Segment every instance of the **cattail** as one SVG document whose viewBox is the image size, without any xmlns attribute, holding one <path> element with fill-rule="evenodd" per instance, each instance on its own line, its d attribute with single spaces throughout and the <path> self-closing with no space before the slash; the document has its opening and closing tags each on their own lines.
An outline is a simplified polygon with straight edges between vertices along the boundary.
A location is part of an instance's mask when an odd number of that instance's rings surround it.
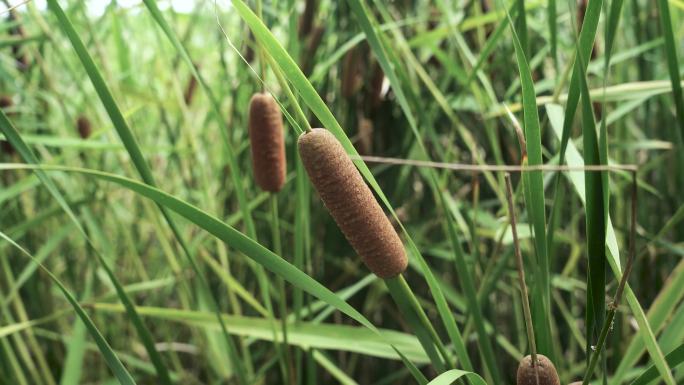
<svg viewBox="0 0 684 385">
<path fill-rule="evenodd" d="M 560 385 L 560 380 L 555 367 L 551 361 L 545 356 L 537 353 L 538 367 L 533 366 L 533 362 L 530 355 L 525 356 L 521 361 L 517 370 L 517 385 Z M 536 376 L 537 370 L 534 369 L 538 369 L 538 383 Z"/>
<path fill-rule="evenodd" d="M 184 94 L 184 100 L 186 105 L 189 106 L 193 103 L 192 102 L 197 86 L 197 79 L 191 74 L 188 80 L 188 81 Z M 199 68 L 198 66 L 195 67 Z"/>
<path fill-rule="evenodd" d="M 316 26 L 311 34 L 306 52 L 302 52 L 300 62 L 302 63 L 301 67 L 303 72 L 307 75 L 311 72 L 312 68 L 312 64 L 314 61 L 314 57 L 322 40 L 323 35 L 325 31 L 325 27 L 318 25 L 320 26 Z"/>
<path fill-rule="evenodd" d="M 254 37 L 251 31 L 252 30 L 249 30 L 247 39 L 246 39 L 244 43 L 245 47 L 244 59 L 249 63 L 251 63 L 254 61 L 255 55 L 254 45 L 256 44 Z"/>
<path fill-rule="evenodd" d="M 362 79 L 360 75 L 360 61 L 358 49 L 350 49 L 345 55 L 343 61 L 341 82 L 342 80 L 342 95 L 346 98 L 351 98 L 359 89 L 362 83 Z"/>
<path fill-rule="evenodd" d="M 0 95 L 0 108 L 4 109 L 12 106 L 13 104 L 12 98 L 6 95 L 2 95 L 1 97 Z"/>
<path fill-rule="evenodd" d="M 278 192 L 285 183 L 286 163 L 284 144 L 282 116 L 280 109 L 274 98 L 269 93 L 257 93 L 251 98 L 249 112 L 249 133 L 251 145 L 253 169 L 257 185 L 263 190 L 271 192 Z"/>
<path fill-rule="evenodd" d="M 12 156 L 15 152 L 13 146 L 6 140 L 0 140 L 0 148 L 4 154 L 8 156 Z M 0 108 L 4 110 L 5 109 L 13 105 L 12 98 L 6 95 L 2 95 L 0 98 Z"/>
<path fill-rule="evenodd" d="M 15 59 L 16 63 L 18 69 L 23 71 L 28 68 L 28 58 L 26 54 L 21 50 L 21 45 L 17 43 L 12 45 L 12 54 Z M 26 36 L 26 34 L 21 24 L 17 24 L 16 26 L 11 28 L 9 32 L 11 35 L 22 38 Z M 12 9 L 9 14 L 8 18 L 10 22 L 18 22 L 19 18 L 14 9 Z"/>
<path fill-rule="evenodd" d="M 382 103 L 383 99 L 383 85 L 385 77 L 384 73 L 381 66 L 376 62 L 373 66 L 372 75 L 370 81 L 370 90 L 369 88 L 370 95 L 371 107 L 376 108 Z"/>
<path fill-rule="evenodd" d="M 402 242 L 367 185 L 340 143 L 330 132 L 324 129 L 314 129 L 301 135 L 298 140 L 298 147 L 301 159 L 312 183 L 318 192 L 324 204 L 347 239 L 369 269 L 380 278 L 389 278 L 399 275 L 406 269 L 408 261 Z"/>
<path fill-rule="evenodd" d="M 79 134 L 82 139 L 86 139 L 91 136 L 92 131 L 91 124 L 88 118 L 82 115 L 80 116 L 79 116 L 76 123 L 76 127 Z"/>
<path fill-rule="evenodd" d="M 588 0 L 578 0 L 577 9 L 577 16 L 576 18 L 578 29 L 581 29 L 584 20 L 588 5 Z M 598 55 L 598 44 L 596 40 L 593 45 L 591 55 L 591 59 L 595 59 Z"/>
<path fill-rule="evenodd" d="M 373 122 L 369 119 L 364 117 L 360 117 L 358 123 L 357 148 L 360 154 L 367 155 L 372 153 L 373 139 Z"/>
<path fill-rule="evenodd" d="M 298 32 L 300 39 L 310 34 L 312 30 L 314 18 L 318 5 L 318 0 L 306 0 L 305 5 L 304 11 L 300 19 Z"/>
</svg>

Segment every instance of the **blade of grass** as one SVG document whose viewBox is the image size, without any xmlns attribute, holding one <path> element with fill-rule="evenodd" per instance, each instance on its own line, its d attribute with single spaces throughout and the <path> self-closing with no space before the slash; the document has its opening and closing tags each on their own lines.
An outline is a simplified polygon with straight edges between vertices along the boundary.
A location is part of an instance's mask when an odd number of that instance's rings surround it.
<svg viewBox="0 0 684 385">
<path fill-rule="evenodd" d="M 540 353 L 553 358 L 553 344 L 550 328 L 550 284 L 549 257 L 547 253 L 546 228 L 546 215 L 545 211 L 543 177 L 540 171 L 526 173 L 522 174 L 525 199 L 528 215 L 531 219 L 534 236 L 534 245 L 536 260 L 533 271 L 534 284 L 532 296 L 540 299 L 532 302 L 533 321 L 536 326 L 535 335 Z M 522 154 L 524 165 L 528 164 L 533 166 L 542 164 L 541 132 L 536 104 L 536 95 L 530 69 L 525 54 L 524 47 L 518 39 L 518 35 L 508 13 L 521 82 L 522 91 L 525 144 L 526 151 Z"/>
<path fill-rule="evenodd" d="M 88 330 L 91 336 L 95 341 L 108 366 L 121 385 L 136 385 L 136 383 L 109 345 L 82 307 L 78 303 L 72 294 L 66 288 L 56 276 L 43 265 L 36 261 L 33 255 L 2 232 L 0 232 L 0 238 L 2 238 L 16 248 L 33 262 L 39 264 L 39 266 L 57 286 Z"/>
<path fill-rule="evenodd" d="M 111 282 L 115 287 L 119 298 L 126 308 L 129 316 L 135 327 L 151 360 L 155 367 L 161 383 L 171 385 L 170 380 L 166 369 L 159 354 L 154 345 L 151 334 L 135 311 L 132 301 L 128 297 L 118 280 L 104 258 L 92 243 L 85 230 L 52 180 L 47 177 L 43 171 L 37 169 L 36 174 L 43 184 L 68 215 L 84 238 L 95 253 L 99 263 L 103 268 Z M 27 163 L 34 164 L 39 164 L 38 160 L 22 139 L 16 129 L 9 120 L 3 111 L 0 111 L 0 130 L 11 144 Z"/>
<path fill-rule="evenodd" d="M 625 297 L 639 328 L 638 332 L 646 346 L 651 357 L 668 384 L 674 384 L 674 380 L 648 320 L 639 302 L 628 283 L 625 287 Z M 607 249 L 610 255 L 607 259 L 608 263 L 611 268 L 616 279 L 621 279 L 622 274 L 620 260 L 619 248 L 611 220 L 608 216 L 606 233 L 607 241 Z M 563 117 L 563 110 L 559 105 L 549 104 L 546 106 L 553 131 L 559 141 L 562 137 Z M 569 172 L 564 174 L 571 182 L 582 203 L 586 205 L 585 179 L 582 172 Z M 584 165 L 584 161 L 574 145 L 569 141 L 567 164 L 575 167 Z"/>
<path fill-rule="evenodd" d="M 646 385 L 659 378 L 660 378 L 659 369 L 655 365 L 651 365 L 647 370 L 643 372 L 640 376 L 631 383 L 631 385 Z M 684 343 L 677 348 L 672 351 L 665 356 L 666 361 L 671 368 L 674 368 L 684 362 Z"/>
<path fill-rule="evenodd" d="M 148 166 L 133 134 L 121 112 L 115 100 L 93 60 L 68 18 L 56 0 L 48 0 L 48 6 L 58 19 L 61 27 L 69 39 L 103 104 L 112 122 L 127 150 L 137 170 L 142 178 L 147 184 L 156 185 L 153 175 Z M 198 266 L 178 228 L 167 210 L 160 206 L 161 212 L 198 277 L 206 297 L 211 302 L 210 306 L 215 307 L 218 314 L 218 308 L 215 300 L 211 294 Z M 241 367 L 242 362 L 237 355 L 237 350 L 233 341 L 226 332 L 225 335 L 228 348 L 228 353 L 232 363 L 237 367 L 235 371 L 242 384 L 247 383 L 245 372 Z M 249 213 L 242 213 L 246 224 L 251 223 Z M 236 184 L 236 191 L 241 191 L 239 180 Z M 232 175 L 236 175 L 234 167 Z M 168 372 L 164 377 L 168 377 Z"/>
<path fill-rule="evenodd" d="M 669 74 L 672 85 L 672 89 L 673 97 L 675 102 L 676 116 L 680 129 L 678 137 L 680 141 L 684 140 L 684 99 L 682 91 L 681 82 L 677 51 L 677 46 L 674 35 L 674 30 L 669 9 L 669 5 L 667 0 L 658 0 L 657 2 L 665 45 L 665 49 Z"/>
<path fill-rule="evenodd" d="M 15 169 L 31 169 L 43 171 L 66 171 L 79 173 L 117 184 L 170 209 L 239 251 L 249 258 L 253 260 L 297 287 L 322 300 L 371 330 L 377 330 L 373 324 L 354 308 L 320 283 L 247 236 L 213 216 L 200 209 L 166 193 L 155 187 L 122 176 L 94 170 L 70 167 L 43 165 L 0 164 L 0 170 Z"/>
</svg>

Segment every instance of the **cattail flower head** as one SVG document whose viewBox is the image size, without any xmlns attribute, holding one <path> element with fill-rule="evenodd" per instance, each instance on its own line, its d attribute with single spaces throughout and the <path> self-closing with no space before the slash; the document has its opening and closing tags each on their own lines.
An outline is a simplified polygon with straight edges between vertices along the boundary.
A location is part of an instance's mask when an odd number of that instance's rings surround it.
<svg viewBox="0 0 684 385">
<path fill-rule="evenodd" d="M 318 7 L 318 0 L 306 0 L 305 5 L 304 11 L 300 19 L 298 32 L 300 39 L 310 34 L 312 30 L 315 14 Z"/>
<path fill-rule="evenodd" d="M 4 109 L 12 106 L 13 104 L 12 98 L 11 97 L 6 95 L 2 95 L 1 97 L 0 95 L 0 108 Z"/>
<path fill-rule="evenodd" d="M 360 117 L 358 122 L 357 149 L 361 155 L 367 155 L 372 153 L 373 141 L 373 122 L 369 119 L 365 117 Z"/>
<path fill-rule="evenodd" d="M 86 117 L 82 115 L 80 116 L 79 116 L 76 123 L 76 127 L 80 137 L 83 139 L 87 139 L 91 134 L 92 133 L 92 129 L 90 121 L 87 117 Z"/>
<path fill-rule="evenodd" d="M 343 61 L 341 78 L 342 84 L 342 95 L 346 98 L 350 98 L 358 91 L 362 84 L 362 78 L 360 74 L 360 69 L 361 65 L 360 58 L 360 52 L 356 49 L 350 49 L 345 55 Z"/>
<path fill-rule="evenodd" d="M 537 353 L 538 367 L 533 366 L 533 362 L 530 355 L 525 356 L 521 361 L 517 370 L 517 385 L 560 385 L 560 380 L 555 367 L 551 361 L 545 356 Z M 537 383 L 536 372 L 535 368 L 538 369 L 539 380 Z"/>
<path fill-rule="evenodd" d="M 190 106 L 192 103 L 194 95 L 196 91 L 197 85 L 197 80 L 195 76 L 191 73 L 187 83 L 186 88 L 184 94 L 184 101 L 187 106 Z M 193 63 L 197 70 L 199 70 L 199 66 L 197 64 Z"/>
<path fill-rule="evenodd" d="M 251 98 L 249 110 L 249 130 L 254 174 L 257 185 L 263 190 L 271 192 L 278 192 L 285 183 L 286 163 L 282 117 L 279 106 L 273 97 L 267 93 L 257 93 Z"/>
<path fill-rule="evenodd" d="M 304 166 L 313 185 L 318 192 L 325 206 L 347 239 L 369 269 L 380 278 L 390 278 L 399 275 L 406 269 L 408 262 L 402 242 L 359 172 L 339 141 L 326 129 L 314 129 L 301 135 L 298 140 L 298 149 Z"/>
</svg>

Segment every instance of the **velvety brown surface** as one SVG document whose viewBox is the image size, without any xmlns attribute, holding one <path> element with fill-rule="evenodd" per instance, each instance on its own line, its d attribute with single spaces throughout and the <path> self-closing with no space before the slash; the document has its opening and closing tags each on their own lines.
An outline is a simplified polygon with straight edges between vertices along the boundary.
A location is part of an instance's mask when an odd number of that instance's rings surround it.
<svg viewBox="0 0 684 385">
<path fill-rule="evenodd" d="M 537 358 L 539 362 L 539 380 L 538 385 L 560 385 L 560 380 L 555 367 L 551 361 L 545 356 L 537 353 Z M 520 363 L 517 372 L 517 385 L 537 385 L 535 373 L 535 367 L 532 366 L 532 359 L 530 355 L 523 358 Z"/>
<path fill-rule="evenodd" d="M 263 191 L 277 192 L 281 189 L 285 181 L 286 167 L 282 117 L 280 109 L 277 103 L 269 93 L 257 93 L 251 98 L 249 113 L 249 130 L 254 176 L 257 184 Z"/>
<path fill-rule="evenodd" d="M 89 137 L 91 134 L 91 124 L 89 120 L 89 119 L 84 116 L 80 116 L 77 120 L 77 129 L 79 134 L 81 138 L 85 139 Z"/>
<path fill-rule="evenodd" d="M 0 108 L 2 108 L 11 107 L 13 104 L 11 97 L 4 95 L 2 96 L 0 96 Z"/>
<path fill-rule="evenodd" d="M 370 270 L 381 278 L 389 278 L 400 274 L 406 269 L 408 261 L 402 242 L 367 185 L 340 143 L 331 133 L 324 129 L 314 129 L 310 132 L 302 134 L 298 141 L 299 152 L 310 179 L 333 218 L 352 246 Z"/>
</svg>

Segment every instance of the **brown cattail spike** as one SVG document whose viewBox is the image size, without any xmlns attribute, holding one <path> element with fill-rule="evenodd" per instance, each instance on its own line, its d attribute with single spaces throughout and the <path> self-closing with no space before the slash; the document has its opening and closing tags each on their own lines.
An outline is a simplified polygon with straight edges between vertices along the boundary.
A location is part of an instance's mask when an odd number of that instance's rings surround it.
<svg viewBox="0 0 684 385">
<path fill-rule="evenodd" d="M 318 0 L 305 0 L 305 7 L 299 23 L 299 29 L 298 33 L 300 38 L 302 38 L 309 35 L 312 29 L 315 14 L 318 7 Z"/>
<path fill-rule="evenodd" d="M 13 146 L 6 140 L 0 140 L 0 148 L 4 154 L 8 156 L 12 156 L 15 152 Z M 0 108 L 4 110 L 5 109 L 13 105 L 12 98 L 6 95 L 2 95 L 0 98 Z"/>
<path fill-rule="evenodd" d="M 2 95 L 1 97 L 0 95 L 0 108 L 4 109 L 12 106 L 13 104 L 12 98 L 6 95 Z"/>
<path fill-rule="evenodd" d="M 285 183 L 286 163 L 284 144 L 282 116 L 279 106 L 273 97 L 267 93 L 257 93 L 251 98 L 249 113 L 249 133 L 251 145 L 253 167 L 256 183 L 263 190 L 271 192 L 278 192 Z"/>
<path fill-rule="evenodd" d="M 79 134 L 79 135 L 82 139 L 86 139 L 91 135 L 92 131 L 91 124 L 88 118 L 84 116 L 79 116 L 77 120 L 77 130 Z"/>
<path fill-rule="evenodd" d="M 301 135 L 298 140 L 298 147 L 301 159 L 312 183 L 320 195 L 324 204 L 347 239 L 371 271 L 381 278 L 389 278 L 399 275 L 406 269 L 408 261 L 402 242 L 367 185 L 340 143 L 331 133 L 324 129 L 314 129 Z"/>
<path fill-rule="evenodd" d="M 361 63 L 360 52 L 356 49 L 351 49 L 344 56 L 341 76 L 342 86 L 342 95 L 346 98 L 351 98 L 360 88 L 363 80 L 360 74 Z"/>
<path fill-rule="evenodd" d="M 524 357 L 521 361 L 517 370 L 517 385 L 560 385 L 560 380 L 555 367 L 551 361 L 546 356 L 539 354 L 536 355 L 538 362 L 538 367 L 533 366 L 532 359 L 530 355 Z M 537 381 L 536 374 L 538 369 L 538 383 Z"/>
</svg>

